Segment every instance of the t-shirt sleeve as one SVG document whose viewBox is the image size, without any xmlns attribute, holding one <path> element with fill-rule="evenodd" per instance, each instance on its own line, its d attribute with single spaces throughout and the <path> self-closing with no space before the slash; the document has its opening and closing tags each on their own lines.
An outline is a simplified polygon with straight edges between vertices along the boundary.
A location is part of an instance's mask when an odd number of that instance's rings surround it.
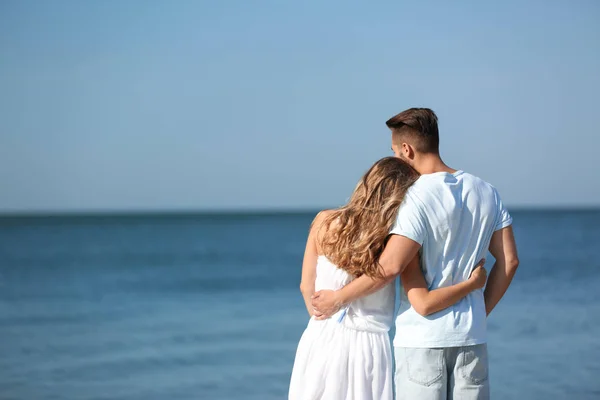
<svg viewBox="0 0 600 400">
<path fill-rule="evenodd" d="M 497 222 L 494 231 L 498 231 L 499 230 L 507 227 L 511 225 L 513 221 L 511 216 L 506 208 L 503 203 L 498 193 L 496 191 L 496 195 L 498 211 Z"/>
<path fill-rule="evenodd" d="M 418 199 L 408 193 L 399 209 L 396 221 L 390 233 L 406 237 L 422 245 L 425 239 L 427 233 L 424 215 L 423 204 Z"/>
</svg>

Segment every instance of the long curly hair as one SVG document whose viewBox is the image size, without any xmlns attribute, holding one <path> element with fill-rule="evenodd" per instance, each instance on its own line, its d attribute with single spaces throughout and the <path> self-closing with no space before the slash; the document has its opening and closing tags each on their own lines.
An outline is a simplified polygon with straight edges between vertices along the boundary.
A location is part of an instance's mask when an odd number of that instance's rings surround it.
<svg viewBox="0 0 600 400">
<path fill-rule="evenodd" d="M 329 213 L 324 219 L 320 229 L 322 233 L 318 241 L 321 251 L 332 263 L 356 277 L 366 274 L 371 277 L 378 277 L 383 275 L 378 260 L 385 246 L 388 236 L 397 216 L 398 209 L 409 187 L 418 179 L 419 175 L 410 165 L 398 158 L 392 157 L 386 157 L 376 162 L 366 173 L 357 185 L 347 204 Z"/>
</svg>

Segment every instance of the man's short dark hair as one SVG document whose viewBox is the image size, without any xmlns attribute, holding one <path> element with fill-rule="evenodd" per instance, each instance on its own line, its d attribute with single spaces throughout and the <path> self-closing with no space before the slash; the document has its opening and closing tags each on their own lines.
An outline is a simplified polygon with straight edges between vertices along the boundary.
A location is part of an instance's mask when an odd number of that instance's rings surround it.
<svg viewBox="0 0 600 400">
<path fill-rule="evenodd" d="M 410 108 L 389 119 L 386 124 L 392 131 L 395 139 L 404 140 L 408 143 L 414 146 L 417 151 L 423 153 L 432 153 L 439 154 L 439 134 L 436 114 L 430 108 Z"/>
</svg>

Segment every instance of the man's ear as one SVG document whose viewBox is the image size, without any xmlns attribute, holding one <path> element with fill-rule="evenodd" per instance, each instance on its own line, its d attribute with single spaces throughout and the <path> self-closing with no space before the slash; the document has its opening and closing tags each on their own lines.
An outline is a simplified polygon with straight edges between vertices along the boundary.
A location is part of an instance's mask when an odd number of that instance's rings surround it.
<svg viewBox="0 0 600 400">
<path fill-rule="evenodd" d="M 412 146 L 406 143 L 402 143 L 402 150 L 403 154 L 407 159 L 412 160 L 413 160 L 415 156 L 415 152 Z"/>
</svg>

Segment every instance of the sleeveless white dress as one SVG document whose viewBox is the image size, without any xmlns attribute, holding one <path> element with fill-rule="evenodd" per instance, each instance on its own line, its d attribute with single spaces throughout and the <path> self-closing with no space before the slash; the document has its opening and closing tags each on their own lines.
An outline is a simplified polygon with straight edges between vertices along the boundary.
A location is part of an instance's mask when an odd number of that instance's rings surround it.
<svg viewBox="0 0 600 400">
<path fill-rule="evenodd" d="M 393 322 L 395 288 L 392 282 L 377 292 L 353 302 L 327 320 L 319 321 L 311 318 L 299 342 L 291 378 L 289 393 L 289 400 L 342 400 L 393 400 L 392 377 L 392 353 L 388 332 Z M 353 278 L 346 272 L 338 268 L 323 256 L 318 256 L 315 291 L 328 289 L 337 290 L 349 283 Z"/>
</svg>

